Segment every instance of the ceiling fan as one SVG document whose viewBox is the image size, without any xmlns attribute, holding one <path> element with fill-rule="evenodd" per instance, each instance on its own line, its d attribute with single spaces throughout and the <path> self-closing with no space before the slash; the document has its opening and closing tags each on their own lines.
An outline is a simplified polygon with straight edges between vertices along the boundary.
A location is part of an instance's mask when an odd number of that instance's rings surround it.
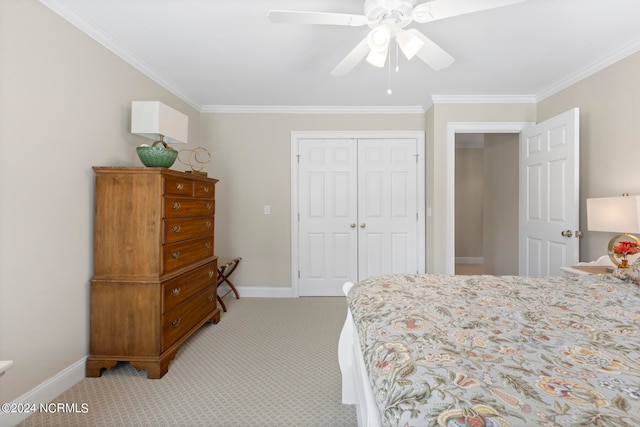
<svg viewBox="0 0 640 427">
<path fill-rule="evenodd" d="M 527 0 L 432 0 L 416 4 L 417 0 L 365 0 L 364 15 L 318 12 L 271 10 L 266 17 L 273 23 L 289 23 L 352 26 L 356 27 L 368 25 L 371 29 L 367 35 L 332 71 L 331 75 L 346 75 L 364 58 L 371 64 L 378 67 L 384 67 L 389 51 L 389 44 L 395 38 L 399 48 L 409 60 L 416 56 L 436 71 L 445 68 L 454 63 L 454 58 L 443 49 L 416 29 L 403 29 L 413 22 L 424 23 L 509 5 L 526 1 Z"/>
</svg>

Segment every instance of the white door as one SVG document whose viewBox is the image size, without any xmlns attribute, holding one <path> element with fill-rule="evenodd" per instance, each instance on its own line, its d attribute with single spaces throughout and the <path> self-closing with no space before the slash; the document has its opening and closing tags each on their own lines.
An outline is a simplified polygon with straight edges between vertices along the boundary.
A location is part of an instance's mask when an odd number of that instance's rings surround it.
<svg viewBox="0 0 640 427">
<path fill-rule="evenodd" d="M 358 141 L 358 225 L 359 231 L 358 280 L 389 273 L 414 273 L 418 272 L 417 261 L 417 173 L 416 169 L 417 159 L 417 148 L 415 139 L 374 139 Z"/>
<path fill-rule="evenodd" d="M 298 141 L 299 203 L 298 212 L 299 234 L 299 267 L 300 295 L 330 296 L 340 294 L 342 286 L 346 281 L 352 281 L 357 278 L 357 139 L 302 139 Z"/>
<path fill-rule="evenodd" d="M 342 285 L 347 281 L 356 282 L 367 277 L 388 273 L 415 273 L 419 271 L 418 206 L 417 139 L 298 139 L 298 182 L 299 270 L 298 274 L 299 292 L 300 296 L 342 296 Z"/>
<path fill-rule="evenodd" d="M 523 130 L 520 137 L 519 243 L 519 274 L 525 276 L 538 276 L 561 275 L 560 267 L 573 265 L 579 261 L 579 240 L 577 234 L 579 219 L 579 109 L 575 108 L 550 119 Z"/>
</svg>

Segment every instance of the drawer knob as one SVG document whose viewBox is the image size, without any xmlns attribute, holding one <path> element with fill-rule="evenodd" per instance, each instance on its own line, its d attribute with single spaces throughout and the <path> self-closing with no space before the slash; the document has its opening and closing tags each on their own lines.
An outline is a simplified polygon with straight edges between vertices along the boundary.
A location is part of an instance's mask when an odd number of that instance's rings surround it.
<svg viewBox="0 0 640 427">
<path fill-rule="evenodd" d="M 180 251 L 176 251 L 176 252 L 171 253 L 171 257 L 174 259 L 178 259 L 180 255 Z"/>
<path fill-rule="evenodd" d="M 203 186 L 203 191 L 204 193 L 208 193 L 209 192 L 209 188 L 205 186 L 204 188 Z"/>
<path fill-rule="evenodd" d="M 173 202 L 172 205 L 171 205 L 173 209 L 177 211 L 178 210 L 181 208 L 181 204 L 178 202 Z"/>
<path fill-rule="evenodd" d="M 180 232 L 181 228 L 181 226 L 179 225 L 175 225 L 177 226 L 173 226 L 172 225 L 171 230 L 176 233 Z"/>
<path fill-rule="evenodd" d="M 212 224 L 211 221 L 208 221 L 204 223 L 205 228 L 210 228 Z"/>
<path fill-rule="evenodd" d="M 213 301 L 214 297 L 214 294 L 209 294 L 208 296 L 208 300 L 209 302 Z"/>
<path fill-rule="evenodd" d="M 183 190 L 184 186 L 182 183 L 176 183 L 176 189 L 181 190 Z"/>
<path fill-rule="evenodd" d="M 173 289 L 171 293 L 172 293 L 173 296 L 178 296 L 180 294 L 181 290 L 181 288 L 179 287 L 177 287 Z"/>
<path fill-rule="evenodd" d="M 175 328 L 176 327 L 180 324 L 181 320 L 182 319 L 178 318 L 174 320 L 171 324 L 171 326 Z"/>
<path fill-rule="evenodd" d="M 209 278 L 213 277 L 214 273 L 214 270 L 209 270 L 208 274 Z"/>
<path fill-rule="evenodd" d="M 212 203 L 207 202 L 205 205 L 206 209 L 212 209 L 212 205 L 213 207 Z"/>
<path fill-rule="evenodd" d="M 207 242 L 204 244 L 205 248 L 209 249 L 211 247 L 211 243 L 209 242 Z"/>
</svg>

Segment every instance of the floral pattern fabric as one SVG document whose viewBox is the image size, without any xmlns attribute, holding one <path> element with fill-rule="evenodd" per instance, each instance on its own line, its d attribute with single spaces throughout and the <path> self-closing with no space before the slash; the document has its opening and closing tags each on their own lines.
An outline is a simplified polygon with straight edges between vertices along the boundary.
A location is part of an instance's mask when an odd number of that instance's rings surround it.
<svg viewBox="0 0 640 427">
<path fill-rule="evenodd" d="M 387 426 L 488 426 L 640 426 L 640 287 L 608 275 L 585 275 L 538 278 L 520 277 L 426 275 L 388 275 L 362 281 L 354 286 L 346 297 L 358 331 L 367 371 L 383 424 Z"/>
</svg>

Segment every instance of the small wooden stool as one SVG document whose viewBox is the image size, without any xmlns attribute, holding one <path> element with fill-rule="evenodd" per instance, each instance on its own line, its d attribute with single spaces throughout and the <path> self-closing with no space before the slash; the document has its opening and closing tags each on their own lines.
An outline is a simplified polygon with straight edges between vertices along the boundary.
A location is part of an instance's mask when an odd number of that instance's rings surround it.
<svg viewBox="0 0 640 427">
<path fill-rule="evenodd" d="M 217 294 L 217 300 L 220 304 L 224 312 L 228 311 L 224 303 L 222 299 L 232 292 L 235 294 L 236 299 L 239 299 L 239 295 L 233 283 L 229 280 L 229 276 L 234 272 L 242 258 L 238 257 L 239 258 L 230 259 L 218 258 L 218 267 L 217 288 L 225 282 L 231 289 L 221 296 Z"/>
</svg>

